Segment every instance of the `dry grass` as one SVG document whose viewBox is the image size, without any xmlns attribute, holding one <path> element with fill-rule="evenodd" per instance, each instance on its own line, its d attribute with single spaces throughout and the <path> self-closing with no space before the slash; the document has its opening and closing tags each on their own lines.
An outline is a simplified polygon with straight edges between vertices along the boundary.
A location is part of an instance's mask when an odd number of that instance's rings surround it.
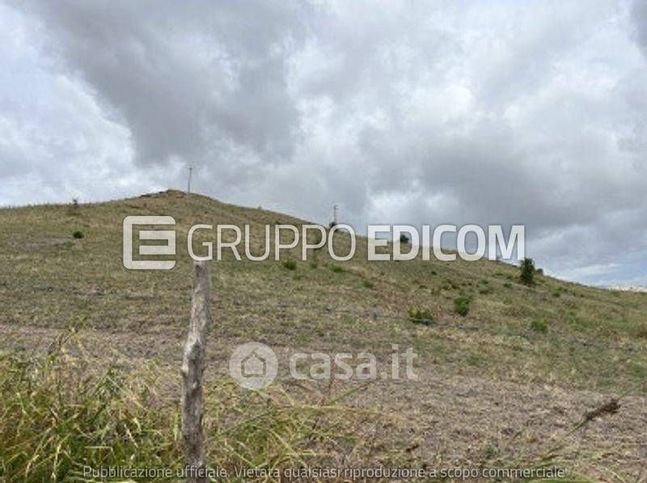
<svg viewBox="0 0 647 483">
<path fill-rule="evenodd" d="M 297 250 L 282 261 L 263 263 L 235 262 L 231 256 L 214 265 L 214 317 L 217 325 L 211 342 L 214 377 L 224 369 L 232 345 L 256 339 L 286 351 L 358 352 L 368 350 L 379 356 L 390 352 L 392 344 L 416 349 L 420 381 L 397 384 L 380 381 L 354 398 L 353 407 L 381 407 L 385 415 L 402 415 L 412 422 L 411 427 L 374 434 L 388 442 L 400 433 L 420 438 L 420 447 L 408 453 L 414 465 L 437 465 L 452 461 L 479 465 L 487 454 L 504 452 L 503 461 L 534 462 L 546 448 L 540 443 L 552 441 L 601 403 L 625 393 L 631 402 L 617 413 L 570 436 L 561 452 L 569 466 L 600 479 L 635 481 L 646 457 L 642 430 L 645 422 L 646 338 L 642 336 L 647 322 L 647 294 L 604 291 L 537 275 L 531 288 L 519 283 L 519 269 L 496 262 L 434 262 L 368 263 L 362 254 L 348 263 L 333 263 L 322 249 L 310 263 L 295 261 L 294 270 L 283 264 L 299 258 Z M 0 314 L 1 348 L 8 350 L 46 348 L 52 338 L 67 326 L 80 327 L 90 336 L 91 352 L 109 360 L 115 348 L 132 364 L 156 360 L 164 367 L 175 367 L 180 355 L 190 300 L 191 269 L 183 242 L 191 223 L 238 224 L 250 223 L 257 228 L 252 243 L 258 250 L 264 223 L 303 223 L 286 215 L 224 204 L 198 195 L 187 196 L 175 192 L 95 205 L 30 207 L 0 210 Z M 177 268 L 168 272 L 129 272 L 121 266 L 121 224 L 124 216 L 136 214 L 173 215 L 179 224 Z M 435 323 L 418 325 L 410 320 L 409 311 L 424 310 Z M 513 445 L 519 454 L 501 449 L 508 432 L 524 435 Z M 463 297 L 471 300 L 465 317 L 456 313 L 455 300 Z M 307 395 L 286 384 L 287 395 L 300 405 Z M 547 331 L 532 329 L 541 320 Z M 83 239 L 73 238 L 74 231 L 82 231 Z M 346 242 L 338 239 L 340 254 Z"/>
<path fill-rule="evenodd" d="M 91 475 L 83 470 L 123 466 L 134 468 L 167 469 L 179 472 L 183 465 L 179 419 L 177 375 L 151 363 L 132 367 L 93 358 L 80 342 L 78 333 L 55 340 L 46 355 L 12 353 L 0 355 L 0 399 L 3 403 L 0 421 L 0 478 L 4 481 L 91 481 Z M 229 480 L 247 481 L 251 478 L 239 477 L 243 469 L 254 469 L 262 480 L 274 481 L 282 469 L 315 466 L 347 467 L 362 461 L 396 462 L 397 452 L 386 453 L 363 428 L 378 425 L 385 415 L 371 410 L 352 408 L 340 403 L 346 395 L 329 393 L 323 396 L 304 387 L 297 398 L 277 385 L 264 392 L 243 391 L 228 378 L 218 377 L 207 380 L 204 425 L 208 461 L 211 467 L 227 471 Z"/>
</svg>

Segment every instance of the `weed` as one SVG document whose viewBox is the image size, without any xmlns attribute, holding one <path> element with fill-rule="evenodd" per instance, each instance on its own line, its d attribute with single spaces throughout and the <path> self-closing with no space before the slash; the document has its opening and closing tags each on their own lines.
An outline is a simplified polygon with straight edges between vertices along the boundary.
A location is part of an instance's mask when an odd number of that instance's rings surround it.
<svg viewBox="0 0 647 483">
<path fill-rule="evenodd" d="M 471 298 L 469 296 L 461 295 L 454 300 L 454 309 L 456 313 L 464 317 L 469 313 L 470 309 Z"/>
<path fill-rule="evenodd" d="M 543 319 L 536 319 L 531 322 L 530 327 L 534 332 L 543 333 L 547 333 L 548 329 L 548 325 L 546 321 Z"/>
<path fill-rule="evenodd" d="M 426 325 L 430 325 L 434 322 L 434 318 L 432 314 L 429 310 L 425 309 L 408 309 L 408 317 L 411 322 L 418 324 Z"/>
<path fill-rule="evenodd" d="M 73 232 L 73 238 L 78 239 L 83 239 L 85 235 L 84 234 L 82 231 L 78 230 L 77 230 Z"/>
<path fill-rule="evenodd" d="M 283 262 L 283 265 L 286 269 L 291 270 L 296 270 L 297 266 L 297 263 L 293 260 L 287 260 Z"/>
</svg>

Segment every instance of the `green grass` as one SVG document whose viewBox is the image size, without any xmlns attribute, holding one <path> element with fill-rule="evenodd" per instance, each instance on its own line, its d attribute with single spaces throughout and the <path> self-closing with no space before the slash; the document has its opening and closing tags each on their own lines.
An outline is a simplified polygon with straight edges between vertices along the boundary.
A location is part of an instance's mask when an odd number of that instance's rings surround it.
<svg viewBox="0 0 647 483">
<path fill-rule="evenodd" d="M 454 309 L 457 314 L 463 317 L 467 316 L 470 310 L 471 298 L 467 296 L 458 296 L 454 301 Z"/>
<path fill-rule="evenodd" d="M 282 262 L 282 263 L 285 268 L 289 270 L 296 270 L 297 266 L 297 265 L 296 261 L 292 260 L 286 260 Z"/>
<path fill-rule="evenodd" d="M 410 321 L 416 324 L 429 325 L 433 324 L 434 320 L 433 314 L 427 309 L 422 309 L 419 308 L 415 309 L 408 309 L 408 317 Z"/>
<path fill-rule="evenodd" d="M 533 320 L 530 325 L 530 327 L 533 331 L 541 333 L 547 333 L 548 331 L 548 325 L 546 321 L 542 319 L 537 319 L 539 320 Z"/>
</svg>

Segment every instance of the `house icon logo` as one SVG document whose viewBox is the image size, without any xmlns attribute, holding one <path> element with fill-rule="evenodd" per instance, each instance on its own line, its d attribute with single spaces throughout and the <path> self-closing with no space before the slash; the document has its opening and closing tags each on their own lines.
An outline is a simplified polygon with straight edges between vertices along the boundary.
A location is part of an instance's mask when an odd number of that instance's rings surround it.
<svg viewBox="0 0 647 483">
<path fill-rule="evenodd" d="M 229 362 L 229 371 L 232 378 L 242 387 L 253 390 L 263 389 L 272 383 L 276 376 L 278 371 L 278 363 L 276 355 L 270 347 L 264 344 L 255 342 L 251 342 L 238 346 L 233 352 Z"/>
</svg>

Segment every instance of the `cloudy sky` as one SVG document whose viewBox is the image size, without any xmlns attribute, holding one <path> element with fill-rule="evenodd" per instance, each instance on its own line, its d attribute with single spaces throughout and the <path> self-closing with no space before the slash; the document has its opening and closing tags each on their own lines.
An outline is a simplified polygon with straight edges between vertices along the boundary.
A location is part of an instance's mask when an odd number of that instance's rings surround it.
<svg viewBox="0 0 647 483">
<path fill-rule="evenodd" d="M 321 222 L 329 222 L 332 203 L 339 203 L 342 218 L 361 229 L 368 223 L 525 223 L 528 236 L 527 252 L 552 274 L 591 284 L 647 284 L 647 0 L 403 1 L 190 1 L 0 1 L 0 206 L 51 201 L 102 200 L 186 185 L 187 165 L 194 165 L 194 189 L 228 202 L 274 209 Z"/>
</svg>

